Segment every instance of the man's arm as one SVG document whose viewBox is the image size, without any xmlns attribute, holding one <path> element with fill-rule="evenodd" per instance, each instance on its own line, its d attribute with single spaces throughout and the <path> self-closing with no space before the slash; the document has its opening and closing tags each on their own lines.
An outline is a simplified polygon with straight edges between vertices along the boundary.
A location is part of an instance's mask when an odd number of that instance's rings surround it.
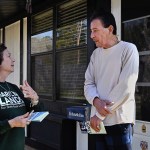
<svg viewBox="0 0 150 150">
<path fill-rule="evenodd" d="M 135 88 L 136 82 L 138 77 L 139 63 L 139 55 L 136 46 L 132 45 L 132 47 L 128 48 L 128 49 L 125 55 L 123 60 L 122 69 L 118 83 L 112 90 L 109 94 L 107 100 L 110 100 L 114 102 L 114 106 L 113 104 L 110 108 L 111 111 L 115 111 L 120 108 L 120 106 L 126 102 L 130 96 L 133 96 L 134 98 Z"/>
<path fill-rule="evenodd" d="M 85 77 L 84 88 L 84 94 L 86 98 L 91 105 L 93 105 L 93 101 L 95 97 L 99 97 L 96 86 L 95 82 L 94 71 L 94 55 L 92 54 L 90 62 L 85 73 Z"/>
<path fill-rule="evenodd" d="M 110 113 L 110 112 L 107 107 L 107 104 L 110 104 L 110 102 L 104 101 L 100 99 L 98 94 L 96 85 L 95 81 L 94 70 L 94 54 L 92 54 L 91 59 L 85 74 L 84 92 L 84 94 L 86 98 L 91 105 L 95 106 L 98 111 L 99 109 L 99 113 L 97 113 L 97 116 L 102 120 L 104 119 L 106 115 Z"/>
</svg>

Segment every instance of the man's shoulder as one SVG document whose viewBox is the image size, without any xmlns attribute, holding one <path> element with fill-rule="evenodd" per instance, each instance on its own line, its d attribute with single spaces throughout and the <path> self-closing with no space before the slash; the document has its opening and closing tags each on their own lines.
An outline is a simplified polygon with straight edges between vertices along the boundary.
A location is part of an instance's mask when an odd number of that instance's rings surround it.
<svg viewBox="0 0 150 150">
<path fill-rule="evenodd" d="M 122 41 L 122 45 L 124 45 L 124 47 L 134 49 L 132 48 L 136 49 L 135 48 L 137 49 L 135 44 L 130 42 L 124 41 Z"/>
<path fill-rule="evenodd" d="M 97 54 L 101 49 L 102 48 L 97 47 L 99 48 L 97 48 L 93 51 L 93 55 Z"/>
<path fill-rule="evenodd" d="M 122 43 L 124 44 L 122 45 L 123 51 L 123 56 L 127 57 L 126 58 L 131 56 L 132 55 L 136 56 L 137 58 L 139 54 L 138 55 L 138 51 L 136 45 L 133 43 L 124 41 Z"/>
</svg>

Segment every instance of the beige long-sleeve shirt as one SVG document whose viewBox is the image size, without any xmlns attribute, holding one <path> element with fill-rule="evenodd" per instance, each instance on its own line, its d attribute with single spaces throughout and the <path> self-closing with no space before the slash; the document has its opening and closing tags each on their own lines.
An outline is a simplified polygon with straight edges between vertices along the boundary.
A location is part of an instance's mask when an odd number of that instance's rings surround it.
<svg viewBox="0 0 150 150">
<path fill-rule="evenodd" d="M 135 100 L 134 95 L 135 91 L 135 87 L 138 75 L 139 63 L 139 55 L 136 47 L 134 44 L 122 41 L 119 42 L 119 43 L 108 49 L 98 48 L 94 51 L 91 57 L 91 59 L 85 74 L 85 80 L 84 91 L 86 99 L 92 104 L 91 116 L 97 115 L 98 117 L 102 119 L 101 115 L 99 114 L 98 113 L 96 109 L 93 105 L 93 101 L 96 96 L 103 100 L 107 100 L 115 102 L 114 103 L 114 105 L 108 108 L 112 111 L 112 114 L 108 115 L 107 117 L 103 118 L 104 125 L 106 126 L 110 126 L 115 124 L 128 123 L 134 123 L 135 121 Z"/>
</svg>

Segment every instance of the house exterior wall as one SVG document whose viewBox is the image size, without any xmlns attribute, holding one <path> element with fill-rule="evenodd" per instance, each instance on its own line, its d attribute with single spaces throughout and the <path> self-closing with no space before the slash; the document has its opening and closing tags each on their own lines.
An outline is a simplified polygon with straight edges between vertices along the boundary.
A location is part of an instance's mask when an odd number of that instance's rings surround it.
<svg viewBox="0 0 150 150">
<path fill-rule="evenodd" d="M 5 43 L 9 51 L 11 52 L 12 56 L 15 60 L 14 72 L 7 78 L 8 83 L 9 82 L 16 83 L 14 84 L 19 85 L 20 83 L 20 22 L 18 21 L 14 23 L 5 27 Z"/>
<path fill-rule="evenodd" d="M 81 105 L 86 102 L 82 95 L 82 101 L 75 101 L 65 100 L 67 101 L 58 100 L 55 96 L 57 97 L 58 91 L 61 89 L 54 87 L 58 85 L 54 84 L 52 86 L 55 90 L 52 97 L 48 98 L 47 100 L 46 93 L 42 98 L 45 103 L 46 108 L 52 112 L 50 116 L 41 124 L 31 126 L 28 133 L 26 136 L 29 142 L 26 142 L 30 145 L 36 145 L 36 147 L 41 144 L 45 145 L 52 149 L 59 150 L 68 149 L 73 145 L 75 144 L 76 150 L 93 150 L 90 145 L 91 139 L 89 134 L 81 133 L 80 128 L 78 122 L 73 122 L 67 119 L 66 114 L 66 108 L 71 105 Z M 31 78 L 31 85 L 36 88 L 32 81 L 32 75 L 29 68 L 31 68 L 27 64 L 31 66 L 32 60 L 28 59 L 30 56 L 30 50 L 31 36 L 31 32 L 29 33 L 27 26 L 30 26 L 31 16 L 29 17 L 23 18 L 23 63 L 24 64 L 20 64 L 20 21 L 10 24 L 4 27 L 5 29 L 5 40 L 3 40 L 3 31 L 4 30 L 0 29 L 0 42 L 5 41 L 6 45 L 11 52 L 15 59 L 16 60 L 15 65 L 15 70 L 13 74 L 9 77 L 8 81 L 14 83 L 18 85 L 20 84 L 20 66 L 22 65 L 23 69 L 23 80 L 26 80 L 27 78 Z M 123 16 L 122 9 L 122 0 L 111 0 L 110 6 L 102 0 L 88 0 L 87 3 L 88 10 L 97 8 L 106 7 L 108 10 L 111 5 L 111 11 L 114 15 L 117 23 L 117 34 L 119 40 L 124 40 L 123 30 L 122 28 L 123 24 L 122 20 Z M 134 127 L 133 142 L 133 150 L 141 150 L 144 145 L 147 145 L 145 150 L 149 150 L 149 144 L 150 139 L 149 130 L 150 125 L 149 121 L 142 121 L 137 119 Z M 95 47 L 91 41 L 89 36 L 90 32 L 89 22 L 87 22 L 88 26 L 87 27 L 87 45 L 88 43 L 87 52 L 86 60 L 88 64 L 88 62 L 91 54 Z M 70 145 L 66 148 L 65 144 L 69 136 L 66 135 L 67 127 L 72 134 L 71 139 L 76 141 L 67 144 Z M 52 21 L 54 22 L 53 28 L 55 35 L 57 30 L 54 30 L 57 27 L 55 17 Z M 52 77 L 53 80 L 57 80 L 55 75 L 59 75 L 59 72 L 55 71 L 55 73 Z M 140 83 L 139 82 L 140 86 L 145 86 L 149 87 L 149 83 Z M 140 52 L 140 56 L 147 54 L 149 55 L 149 51 L 147 52 Z M 57 10 L 55 5 L 53 16 L 57 16 L 56 14 Z M 57 37 L 53 37 L 55 38 L 51 40 L 51 44 L 55 44 L 54 43 Z M 47 59 L 51 63 L 55 58 L 52 57 Z M 37 54 L 36 63 L 40 60 L 39 54 Z M 50 67 L 57 68 L 57 64 L 52 64 Z M 75 70 L 70 73 L 72 77 L 76 72 Z M 90 13 L 87 16 L 87 21 L 89 21 Z M 66 63 L 66 57 L 61 57 Z M 78 61 L 76 56 L 74 61 Z M 65 81 L 69 78 L 66 76 Z M 81 83 L 77 82 L 76 86 Z M 67 56 L 71 56 L 74 58 L 72 54 Z M 45 61 L 44 57 L 41 61 Z M 139 108 L 141 104 L 137 104 Z M 50 73 L 54 72 L 51 69 Z M 71 83 L 68 80 L 67 84 Z M 67 54 L 71 53 L 69 50 Z M 30 35 L 30 38 L 26 36 Z M 62 65 L 62 69 L 63 67 L 66 65 Z M 43 70 L 44 66 L 41 66 Z M 66 73 L 68 70 L 66 67 Z M 30 20 L 28 23 L 27 19 Z M 78 50 L 78 55 L 80 52 Z M 80 72 L 82 69 L 80 67 Z M 66 75 L 64 73 L 62 76 Z M 36 132 L 39 131 L 39 134 Z M 31 56 L 35 56 L 34 54 Z M 54 139 L 52 138 L 54 135 Z"/>
</svg>

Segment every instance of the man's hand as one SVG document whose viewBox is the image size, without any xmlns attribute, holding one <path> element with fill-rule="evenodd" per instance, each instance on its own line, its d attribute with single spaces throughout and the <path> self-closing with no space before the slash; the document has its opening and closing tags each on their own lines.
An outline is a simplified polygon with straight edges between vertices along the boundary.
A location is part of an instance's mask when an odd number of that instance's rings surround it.
<svg viewBox="0 0 150 150">
<path fill-rule="evenodd" d="M 94 105 L 97 111 L 100 115 L 105 117 L 106 116 L 109 114 L 111 114 L 110 109 L 109 111 L 108 106 L 110 106 L 114 103 L 107 100 L 100 100 L 97 96 L 93 101 L 93 105 Z"/>
<path fill-rule="evenodd" d="M 97 132 L 101 131 L 100 130 L 100 123 L 101 121 L 95 114 L 92 118 L 91 116 L 90 122 L 90 126 Z"/>
</svg>

